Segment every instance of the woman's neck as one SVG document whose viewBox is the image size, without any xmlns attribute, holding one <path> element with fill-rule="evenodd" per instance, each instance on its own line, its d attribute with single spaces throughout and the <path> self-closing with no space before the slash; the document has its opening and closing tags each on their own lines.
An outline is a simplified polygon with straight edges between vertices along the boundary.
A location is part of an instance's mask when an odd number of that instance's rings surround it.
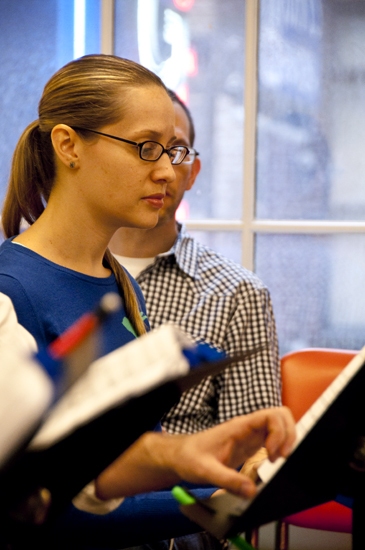
<svg viewBox="0 0 365 550">
<path fill-rule="evenodd" d="M 14 239 L 14 241 L 20 243 L 54 263 L 85 274 L 97 277 L 108 277 L 111 271 L 103 266 L 103 258 L 112 232 L 100 231 L 95 225 L 88 223 L 80 217 L 76 225 L 74 216 L 57 211 L 57 215 L 52 207 L 48 206 L 35 223 Z"/>
</svg>

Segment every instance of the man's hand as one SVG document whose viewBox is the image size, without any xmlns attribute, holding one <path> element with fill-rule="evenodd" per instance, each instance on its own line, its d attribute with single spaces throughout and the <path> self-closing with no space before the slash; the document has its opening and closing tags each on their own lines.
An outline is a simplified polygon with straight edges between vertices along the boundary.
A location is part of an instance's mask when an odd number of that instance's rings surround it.
<svg viewBox="0 0 365 550">
<path fill-rule="evenodd" d="M 295 428 L 293 419 L 289 410 L 285 408 L 261 410 L 248 415 L 237 417 L 211 429 L 188 437 L 179 450 L 179 459 L 176 463 L 175 470 L 182 479 L 196 483 L 207 482 L 224 488 L 233 493 L 243 496 L 252 496 L 256 491 L 256 487 L 253 481 L 248 476 L 238 472 L 234 469 L 256 453 L 265 445 L 268 457 L 273 461 L 280 456 L 287 456 L 290 451 L 295 440 Z"/>
<path fill-rule="evenodd" d="M 147 432 L 96 479 L 96 491 L 99 498 L 106 499 L 136 494 L 168 487 L 182 480 L 196 483 L 216 485 L 240 496 L 254 496 L 257 487 L 250 478 L 237 472 L 236 468 L 265 445 L 269 458 L 273 461 L 280 456 L 288 456 L 295 441 L 295 424 L 289 409 L 281 407 L 261 410 L 248 415 L 238 417 L 207 430 L 190 435 L 173 435 L 166 433 Z"/>
</svg>

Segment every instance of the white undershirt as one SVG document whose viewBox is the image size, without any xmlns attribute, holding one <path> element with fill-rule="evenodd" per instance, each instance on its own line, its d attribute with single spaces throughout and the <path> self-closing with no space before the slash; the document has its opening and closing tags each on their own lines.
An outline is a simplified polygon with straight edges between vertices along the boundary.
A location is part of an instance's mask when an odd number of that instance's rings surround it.
<svg viewBox="0 0 365 550">
<path fill-rule="evenodd" d="M 155 257 L 149 258 L 135 258 L 125 257 L 120 255 L 114 254 L 114 256 L 122 266 L 124 266 L 131 275 L 135 278 L 143 271 L 149 266 L 153 264 L 155 260 Z"/>
</svg>

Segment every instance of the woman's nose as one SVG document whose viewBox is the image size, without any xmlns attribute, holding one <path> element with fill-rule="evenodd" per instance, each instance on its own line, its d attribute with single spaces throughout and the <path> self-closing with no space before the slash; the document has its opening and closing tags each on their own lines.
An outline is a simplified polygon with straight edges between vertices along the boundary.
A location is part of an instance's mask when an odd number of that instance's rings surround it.
<svg viewBox="0 0 365 550">
<path fill-rule="evenodd" d="M 166 183 L 170 183 L 175 180 L 176 176 L 173 165 L 166 151 L 154 164 L 153 177 L 154 181 L 165 181 Z"/>
</svg>

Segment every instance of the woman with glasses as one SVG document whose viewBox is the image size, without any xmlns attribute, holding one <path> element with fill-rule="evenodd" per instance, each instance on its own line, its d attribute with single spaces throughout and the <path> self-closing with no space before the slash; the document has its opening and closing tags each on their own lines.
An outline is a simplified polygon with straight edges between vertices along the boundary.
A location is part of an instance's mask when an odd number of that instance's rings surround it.
<svg viewBox="0 0 365 550">
<path fill-rule="evenodd" d="M 46 346 L 86 312 L 94 308 L 106 292 L 119 292 L 123 299 L 123 310 L 110 316 L 104 324 L 101 355 L 112 351 L 149 329 L 143 297 L 137 284 L 113 257 L 107 246 L 118 227 L 150 228 L 156 225 L 168 185 L 175 177 L 173 165 L 180 164 L 189 153 L 187 146 L 174 145 L 174 109 L 165 87 L 158 77 L 138 64 L 114 56 L 92 55 L 71 62 L 57 72 L 46 85 L 39 106 L 39 118 L 27 127 L 19 141 L 14 154 L 8 189 L 2 214 L 2 222 L 6 240 L 0 248 L 0 291 L 12 299 L 19 321 L 36 339 L 38 346 Z M 237 458 L 232 451 L 224 459 L 218 447 L 222 444 L 222 432 L 208 435 L 216 445 L 205 445 L 207 435 L 195 435 L 190 449 L 201 447 L 201 453 L 186 451 L 186 436 L 146 435 L 129 456 L 104 472 L 96 482 L 98 494 L 104 499 L 161 487 L 183 476 L 192 481 L 212 481 L 242 494 L 253 490 L 253 486 L 233 470 L 222 469 L 222 464 L 237 467 Z M 103 517 L 69 509 L 52 541 L 52 547 L 72 547 L 70 540 L 79 548 L 83 544 L 120 547 L 196 531 L 197 527 L 182 517 L 169 494 L 161 499 L 144 495 L 128 506 L 122 506 Z M 261 446 L 266 436 L 266 429 L 270 425 L 274 434 L 272 457 L 285 452 L 292 439 L 291 420 L 286 411 L 274 411 L 257 419 L 262 429 L 250 452 Z M 231 424 L 233 432 L 226 431 L 233 450 L 239 450 L 236 425 Z M 253 437 L 251 425 L 242 417 L 242 440 Z M 122 427 L 115 437 L 124 437 Z M 199 476 L 200 460 L 205 467 Z M 150 523 L 143 522 L 151 511 Z M 29 224 L 21 233 L 22 222 Z M 209 465 L 206 456 L 215 457 Z"/>
<path fill-rule="evenodd" d="M 46 345 L 66 328 L 81 314 L 94 306 L 105 292 L 119 289 L 125 299 L 125 319 L 116 321 L 115 331 L 107 327 L 104 354 L 130 340 L 130 333 L 141 334 L 146 331 L 143 299 L 137 286 L 113 258 L 108 249 L 108 241 L 119 226 L 152 227 L 157 223 L 159 210 L 163 204 L 167 184 L 175 178 L 173 164 L 181 163 L 189 150 L 182 146 L 169 147 L 174 137 L 174 114 L 172 104 L 160 79 L 139 65 L 116 57 L 87 56 L 69 64 L 56 73 L 46 86 L 39 104 L 39 119 L 29 125 L 21 137 L 14 154 L 11 176 L 2 216 L 3 229 L 7 237 L 17 236 L 4 244 L 1 250 L 1 286 L 5 293 L 11 294 L 20 321 L 34 336 L 39 344 Z M 22 276 L 20 283 L 15 274 L 5 274 L 5 266 L 14 262 Z M 19 235 L 21 221 L 25 221 L 31 226 Z"/>
</svg>

